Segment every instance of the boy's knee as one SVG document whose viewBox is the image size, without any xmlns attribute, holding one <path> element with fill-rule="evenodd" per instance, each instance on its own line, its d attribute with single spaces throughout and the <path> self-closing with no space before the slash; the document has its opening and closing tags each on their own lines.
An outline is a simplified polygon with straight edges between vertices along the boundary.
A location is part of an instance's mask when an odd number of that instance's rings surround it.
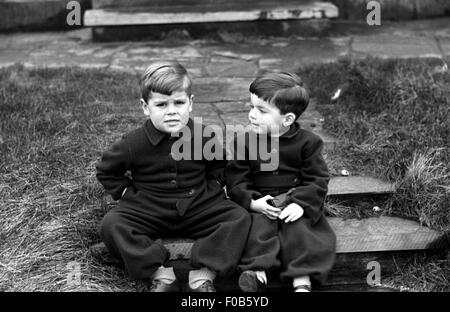
<svg viewBox="0 0 450 312">
<path fill-rule="evenodd" d="M 111 211 L 110 210 L 103 218 L 100 223 L 99 227 L 99 231 L 100 235 L 103 240 L 111 235 L 111 234 L 114 230 L 114 229 L 120 221 L 119 219 L 120 219 L 119 215 Z"/>
</svg>

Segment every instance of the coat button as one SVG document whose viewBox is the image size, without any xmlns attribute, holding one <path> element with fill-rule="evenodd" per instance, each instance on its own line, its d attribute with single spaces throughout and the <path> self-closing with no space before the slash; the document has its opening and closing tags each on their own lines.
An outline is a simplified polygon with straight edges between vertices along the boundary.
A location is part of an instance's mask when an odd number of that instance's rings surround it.
<svg viewBox="0 0 450 312">
<path fill-rule="evenodd" d="M 298 178 L 294 178 L 294 183 L 298 183 Z"/>
<path fill-rule="evenodd" d="M 175 185 L 177 183 L 176 180 L 174 180 L 174 179 L 169 182 L 173 185 Z"/>
</svg>

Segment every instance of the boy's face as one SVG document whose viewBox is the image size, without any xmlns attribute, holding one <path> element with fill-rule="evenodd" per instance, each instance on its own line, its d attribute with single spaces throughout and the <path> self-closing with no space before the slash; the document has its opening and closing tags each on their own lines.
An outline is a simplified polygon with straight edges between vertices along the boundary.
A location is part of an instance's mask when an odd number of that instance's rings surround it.
<svg viewBox="0 0 450 312">
<path fill-rule="evenodd" d="M 150 117 L 151 120 L 156 129 L 168 134 L 179 132 L 184 127 L 185 127 L 189 119 L 189 114 L 192 110 L 193 99 L 193 95 L 189 96 L 185 91 L 177 91 L 169 95 L 153 92 L 152 91 L 147 104 L 142 98 L 141 103 L 143 106 L 144 114 Z"/>
<path fill-rule="evenodd" d="M 282 114 L 276 106 L 269 103 L 263 100 L 256 95 L 252 93 L 250 95 L 250 103 L 248 104 L 250 107 L 249 118 L 253 131 L 260 134 L 280 135 L 287 131 L 289 127 L 295 120 L 294 114 L 290 113 L 286 114 Z"/>
</svg>

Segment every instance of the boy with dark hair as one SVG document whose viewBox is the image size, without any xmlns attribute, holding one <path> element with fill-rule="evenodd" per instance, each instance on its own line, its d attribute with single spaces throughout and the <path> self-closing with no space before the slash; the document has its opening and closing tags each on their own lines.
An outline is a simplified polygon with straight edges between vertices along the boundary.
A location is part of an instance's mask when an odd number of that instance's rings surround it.
<svg viewBox="0 0 450 312">
<path fill-rule="evenodd" d="M 334 262 L 336 240 L 335 235 L 324 216 L 323 205 L 327 192 L 329 177 L 328 169 L 321 154 L 323 142 L 317 135 L 300 128 L 296 120 L 305 110 L 309 102 L 309 95 L 300 78 L 295 74 L 284 72 L 265 72 L 257 77 L 250 86 L 251 102 L 249 116 L 252 131 L 245 133 L 245 155 L 239 155 L 234 145 L 234 159 L 228 163 L 226 172 L 227 190 L 231 199 L 250 211 L 252 223 L 246 249 L 239 268 L 242 272 L 239 279 L 239 286 L 244 291 L 263 291 L 267 283 L 266 271 L 281 270 L 281 279 L 291 281 L 295 292 L 311 291 L 311 280 L 320 283 L 324 281 Z M 278 168 L 270 171 L 261 170 L 264 161 L 259 158 L 253 160 L 249 158 L 251 151 L 258 150 L 258 146 L 249 146 L 249 142 L 261 142 L 266 138 L 277 139 L 278 147 L 267 145 L 269 150 L 278 153 L 279 161 Z M 256 140 L 248 139 L 252 136 L 257 136 Z"/>
<path fill-rule="evenodd" d="M 166 266 L 169 255 L 161 240 L 166 237 L 183 237 L 195 239 L 191 253 L 191 265 L 196 269 L 189 272 L 189 291 L 210 292 L 215 291 L 213 283 L 216 274 L 224 276 L 233 272 L 242 254 L 250 224 L 250 218 L 244 209 L 226 198 L 223 188 L 226 160 L 207 160 L 203 155 L 200 160 L 194 159 L 192 150 L 190 159 L 174 160 L 179 157 L 174 153 L 172 146 L 179 140 L 193 140 L 195 129 L 204 129 L 195 125 L 188 115 L 192 111 L 193 99 L 191 92 L 191 81 L 185 68 L 176 62 L 160 62 L 149 65 L 141 80 L 141 102 L 144 113 L 148 118 L 143 126 L 127 134 L 104 153 L 97 165 L 97 177 L 107 191 L 120 204 L 105 215 L 100 225 L 100 235 L 110 253 L 124 264 L 125 270 L 132 279 L 152 279 L 151 291 L 160 292 L 173 292 L 181 289 L 174 274 L 173 268 Z M 179 136 L 188 127 L 193 137 Z M 214 138 L 201 136 L 203 145 Z M 130 179 L 126 174 L 127 170 L 132 174 Z"/>
</svg>

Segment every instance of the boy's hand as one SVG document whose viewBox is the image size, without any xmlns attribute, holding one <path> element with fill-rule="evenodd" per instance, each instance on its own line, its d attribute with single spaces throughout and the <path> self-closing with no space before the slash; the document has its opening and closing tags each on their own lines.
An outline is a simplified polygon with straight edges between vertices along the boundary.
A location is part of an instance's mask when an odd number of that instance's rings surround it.
<svg viewBox="0 0 450 312">
<path fill-rule="evenodd" d="M 292 203 L 285 207 L 284 209 L 278 217 L 279 219 L 284 220 L 285 223 L 292 222 L 293 222 L 299 219 L 304 213 L 304 212 L 303 208 L 299 205 L 295 203 Z"/>
<path fill-rule="evenodd" d="M 250 206 L 250 210 L 263 214 L 267 217 L 272 220 L 274 220 L 279 216 L 281 209 L 274 207 L 267 203 L 268 199 L 273 199 L 273 197 L 269 195 L 267 195 L 263 197 L 256 200 L 251 200 Z"/>
</svg>

